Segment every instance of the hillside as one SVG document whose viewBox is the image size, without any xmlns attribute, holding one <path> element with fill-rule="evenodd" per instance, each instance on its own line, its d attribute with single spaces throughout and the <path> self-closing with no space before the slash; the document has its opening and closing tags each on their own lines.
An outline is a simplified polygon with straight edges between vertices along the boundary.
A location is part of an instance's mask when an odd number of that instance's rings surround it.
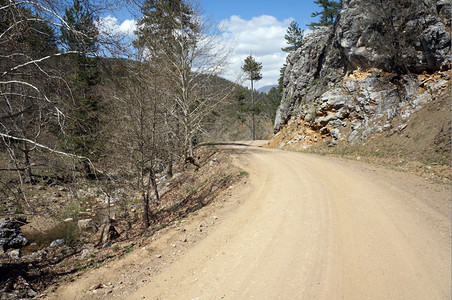
<svg viewBox="0 0 452 300">
<path fill-rule="evenodd" d="M 343 1 L 343 9 L 333 28 L 319 28 L 305 38 L 303 46 L 288 56 L 284 80 L 283 98 L 275 120 L 275 136 L 269 145 L 279 148 L 360 156 L 370 156 L 378 159 L 399 158 L 397 166 L 413 160 L 423 162 L 431 168 L 430 164 L 450 166 L 450 29 L 450 3 L 443 1 L 427 1 L 424 7 L 417 1 L 405 1 L 384 5 L 379 1 Z"/>
<path fill-rule="evenodd" d="M 277 85 L 266 85 L 268 86 L 264 86 L 258 89 L 258 92 L 263 93 L 268 93 L 271 88 L 279 86 Z"/>
</svg>

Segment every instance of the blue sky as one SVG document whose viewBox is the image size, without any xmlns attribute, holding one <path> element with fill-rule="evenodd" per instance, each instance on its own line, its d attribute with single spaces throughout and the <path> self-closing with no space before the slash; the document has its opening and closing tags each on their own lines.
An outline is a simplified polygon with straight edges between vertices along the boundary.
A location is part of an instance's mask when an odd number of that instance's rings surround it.
<svg viewBox="0 0 452 300">
<path fill-rule="evenodd" d="M 285 62 L 287 53 L 280 50 L 286 46 L 284 36 L 291 21 L 295 20 L 302 29 L 307 29 L 306 25 L 313 21 L 311 13 L 320 10 L 313 0 L 289 0 L 273 1 L 241 0 L 218 1 L 214 0 L 200 0 L 200 4 L 206 16 L 211 18 L 221 26 L 225 40 L 235 44 L 235 51 L 230 63 L 230 70 L 225 77 L 232 80 L 239 74 L 244 58 L 250 54 L 263 64 L 262 80 L 256 83 L 256 88 L 268 85 L 277 84 L 281 68 Z"/>
<path fill-rule="evenodd" d="M 318 6 L 314 2 L 314 0 L 286 0 L 274 1 L 242 0 L 230 0 L 226 1 L 210 0 L 200 0 L 199 3 L 207 16 L 211 16 L 218 22 L 233 15 L 237 15 L 244 19 L 250 19 L 253 17 L 264 15 L 269 15 L 274 17 L 279 20 L 283 20 L 288 18 L 292 18 L 299 24 L 301 28 L 305 28 L 305 25 L 312 22 L 311 13 L 318 10 Z"/>
<path fill-rule="evenodd" d="M 223 77 L 236 81 L 241 72 L 241 66 L 246 56 L 253 55 L 263 66 L 262 72 L 263 78 L 255 84 L 256 88 L 276 84 L 279 77 L 279 71 L 285 62 L 287 53 L 280 50 L 286 46 L 284 36 L 291 21 L 295 20 L 302 29 L 306 29 L 306 24 L 312 22 L 311 13 L 320 9 L 312 0 L 282 0 L 278 1 L 234 0 L 223 1 L 213 0 L 198 0 L 202 12 L 210 19 L 221 28 L 221 35 L 224 41 L 225 47 L 233 46 L 234 50 L 231 56 Z M 126 35 L 133 39 L 133 32 L 136 27 L 136 21 L 140 16 L 133 16 L 119 9 L 116 13 L 102 18 L 106 28 L 115 33 Z M 245 86 L 248 82 L 240 82 Z"/>
</svg>

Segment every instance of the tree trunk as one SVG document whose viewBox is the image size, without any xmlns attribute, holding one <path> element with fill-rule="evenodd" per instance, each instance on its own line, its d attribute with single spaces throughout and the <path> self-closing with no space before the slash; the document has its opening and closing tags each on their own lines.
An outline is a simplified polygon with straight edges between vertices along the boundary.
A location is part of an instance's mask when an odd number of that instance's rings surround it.
<svg viewBox="0 0 452 300">
<path fill-rule="evenodd" d="M 33 174 L 32 173 L 30 161 L 30 157 L 29 153 L 30 151 L 26 143 L 24 143 L 24 150 L 23 150 L 25 162 L 25 182 L 32 183 L 34 182 Z"/>
<path fill-rule="evenodd" d="M 160 197 L 158 191 L 158 187 L 155 179 L 155 175 L 154 174 L 150 174 L 151 178 L 150 176 L 151 185 L 153 189 L 155 197 L 155 199 L 158 203 L 160 199 Z M 149 173 L 153 173 L 152 171 Z"/>
<path fill-rule="evenodd" d="M 194 149 L 193 144 L 192 138 L 190 138 L 189 143 L 188 153 L 189 157 L 194 157 L 193 152 L 193 147 Z"/>
<path fill-rule="evenodd" d="M 172 138 L 170 134 L 169 133 L 166 137 L 166 143 L 168 148 L 166 152 L 165 158 L 167 163 L 166 170 L 165 170 L 167 178 L 172 178 L 173 176 L 173 153 L 175 145 L 174 144 L 172 141 Z M 171 151 L 169 150 L 172 149 Z"/>
<path fill-rule="evenodd" d="M 143 221 L 144 231 L 146 231 L 150 226 L 150 221 L 149 202 L 149 193 L 145 192 L 144 191 L 142 195 L 143 197 Z"/>
<path fill-rule="evenodd" d="M 169 154 L 168 159 L 168 164 L 166 170 L 166 174 L 168 178 L 172 178 L 173 176 L 173 163 L 172 154 Z"/>
<path fill-rule="evenodd" d="M 82 162 L 86 176 L 87 179 L 95 179 L 96 177 L 96 175 L 94 174 L 90 165 L 90 162 L 87 160 L 83 160 Z"/>
<path fill-rule="evenodd" d="M 251 78 L 251 95 L 252 113 L 252 140 L 254 140 L 256 139 L 255 130 L 255 122 L 254 105 L 254 90 L 253 81 Z"/>
</svg>

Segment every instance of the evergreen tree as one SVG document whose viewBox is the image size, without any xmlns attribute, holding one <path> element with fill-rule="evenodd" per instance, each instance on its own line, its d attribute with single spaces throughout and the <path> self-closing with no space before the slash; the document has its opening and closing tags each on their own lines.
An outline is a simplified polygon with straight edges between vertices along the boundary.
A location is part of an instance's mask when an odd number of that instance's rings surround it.
<svg viewBox="0 0 452 300">
<path fill-rule="evenodd" d="M 272 87 L 269 91 L 267 95 L 268 99 L 268 105 L 270 108 L 271 115 L 270 116 L 272 120 L 274 120 L 276 115 L 276 112 L 280 104 L 282 99 L 283 87 L 283 83 L 285 70 L 287 66 L 285 63 L 282 68 L 280 70 L 280 76 L 278 80 L 278 86 L 276 87 Z"/>
<path fill-rule="evenodd" d="M 280 77 L 278 79 L 278 90 L 279 88 L 282 92 L 283 86 L 284 76 L 287 66 L 287 64 L 283 64 L 283 67 L 280 68 Z"/>
<path fill-rule="evenodd" d="M 301 47 L 302 46 L 303 38 L 304 31 L 300 29 L 299 25 L 294 21 L 292 21 L 289 26 L 286 33 L 285 38 L 286 42 L 289 46 L 282 48 L 282 51 L 287 52 L 291 52 Z"/>
<path fill-rule="evenodd" d="M 0 134 L 12 135 L 19 139 L 25 139 L 36 142 L 42 137 L 41 133 L 48 128 L 49 120 L 54 113 L 49 104 L 43 96 L 51 94 L 54 88 L 46 74 L 53 74 L 53 67 L 48 59 L 41 60 L 45 57 L 49 57 L 58 52 L 56 35 L 51 25 L 43 21 L 38 12 L 19 5 L 12 5 L 12 1 L 0 0 L 0 47 L 1 58 L 0 63 L 1 68 L 0 81 L 0 117 Z M 1 138 L 0 147 L 4 145 L 9 149 L 17 168 L 20 164 L 24 166 L 24 171 L 21 175 L 21 182 L 36 182 L 32 170 L 33 165 L 39 156 L 39 151 L 28 142 L 23 141 L 11 143 L 12 140 Z"/>
<path fill-rule="evenodd" d="M 323 0 L 315 0 L 314 3 L 318 4 L 322 9 L 321 11 L 312 13 L 310 17 L 316 17 L 320 16 L 320 20 L 317 22 L 313 22 L 307 25 L 312 29 L 324 26 L 332 26 L 334 23 L 342 8 L 342 0 L 337 1 Z"/>
<path fill-rule="evenodd" d="M 195 83 L 194 78 L 198 76 L 192 70 L 194 63 L 192 55 L 200 55 L 194 51 L 198 45 L 201 31 L 196 15 L 191 6 L 185 0 L 145 0 L 142 9 L 143 18 L 139 20 L 136 33 L 137 38 L 134 42 L 134 46 L 147 53 L 145 59 L 151 68 L 159 65 L 160 75 L 169 84 L 165 87 L 168 102 L 174 101 L 174 110 L 170 113 L 175 116 L 175 127 L 180 129 L 174 131 L 174 138 L 177 139 L 184 159 L 188 160 L 193 159 L 193 143 L 197 125 L 193 120 L 198 100 L 193 87 Z"/>
<path fill-rule="evenodd" d="M 99 138 L 99 96 L 95 94 L 94 87 L 100 83 L 99 66 L 99 62 L 97 58 L 93 56 L 98 49 L 98 43 L 97 39 L 98 31 L 94 21 L 96 19 L 85 4 L 80 0 L 74 0 L 72 7 L 67 8 L 63 18 L 67 23 L 71 29 L 63 28 L 61 31 L 61 40 L 64 44 L 67 50 L 77 52 L 71 55 L 70 59 L 73 69 L 69 76 L 73 86 L 72 98 L 68 102 L 68 109 L 72 118 L 68 122 L 67 134 L 64 139 L 66 150 L 79 155 L 94 159 L 100 154 L 102 144 Z M 93 176 L 88 163 L 86 161 L 85 170 L 90 178 Z"/>
<path fill-rule="evenodd" d="M 134 42 L 134 46 L 138 48 L 146 48 L 153 60 L 172 58 L 177 57 L 180 53 L 182 47 L 188 50 L 191 44 L 198 42 L 193 38 L 199 31 L 198 25 L 194 18 L 194 12 L 189 5 L 182 0 L 146 0 L 141 9 L 143 14 L 143 18 L 139 20 L 136 33 L 138 39 Z"/>
<path fill-rule="evenodd" d="M 98 43 L 97 38 L 98 34 L 98 30 L 94 22 L 94 17 L 87 7 L 79 0 L 74 0 L 73 6 L 67 9 L 63 18 L 67 23 L 71 29 L 62 28 L 61 33 L 61 40 L 68 51 L 79 52 L 72 56 L 72 63 L 74 64 L 76 79 L 83 92 L 86 92 L 99 83 L 99 71 L 98 60 L 92 56 L 98 51 Z"/>
<path fill-rule="evenodd" d="M 246 100 L 246 96 L 245 89 L 240 89 L 235 92 L 234 97 L 236 99 L 237 103 L 237 108 L 239 112 L 245 112 L 247 111 L 247 107 L 245 102 Z"/>
<path fill-rule="evenodd" d="M 270 113 L 271 113 L 269 117 L 274 121 L 275 120 L 276 112 L 280 104 L 282 97 L 282 90 L 279 85 L 278 87 L 272 87 L 269 91 L 267 95 L 268 100 L 268 104 Z"/>
<path fill-rule="evenodd" d="M 255 118 L 254 95 L 254 81 L 258 81 L 258 80 L 262 79 L 261 71 L 262 69 L 262 63 L 255 60 L 253 56 L 249 55 L 245 60 L 242 69 L 247 75 L 247 79 L 250 80 L 251 84 L 251 94 L 252 116 L 252 139 L 254 140 L 256 139 L 255 128 Z"/>
<path fill-rule="evenodd" d="M 262 63 L 255 60 L 253 56 L 249 55 L 249 56 L 245 58 L 244 65 L 243 64 L 242 69 L 247 75 L 247 79 L 251 81 L 251 86 L 253 90 L 253 82 L 262 79 L 261 71 L 262 69 Z"/>
<path fill-rule="evenodd" d="M 57 37 L 51 25 L 41 20 L 41 16 L 29 9 L 18 5 L 13 7 L 9 1 L 4 0 L 0 0 L 0 34 L 2 37 L 0 44 L 0 51 L 2 55 L 2 65 L 5 69 L 1 71 L 4 72 L 8 66 L 6 62 L 13 53 L 16 53 L 15 58 L 11 60 L 18 63 L 26 61 L 28 59 L 35 59 L 52 54 L 58 51 L 57 46 Z M 20 51 L 22 57 L 20 59 L 17 51 Z"/>
<path fill-rule="evenodd" d="M 144 59 L 152 66 L 159 66 L 159 76 L 164 78 L 167 101 L 173 101 L 173 109 L 167 108 L 177 121 L 174 137 L 178 140 L 182 154 L 186 161 L 194 161 L 193 155 L 195 135 L 203 131 L 204 120 L 218 103 L 219 99 L 223 99 L 226 88 L 213 91 L 207 86 L 214 76 L 221 72 L 222 66 L 227 55 L 222 53 L 218 46 L 218 36 L 208 29 L 208 25 L 189 0 L 145 0 L 142 8 L 143 18 L 139 20 L 136 33 L 137 39 L 133 45 L 143 51 Z"/>
<path fill-rule="evenodd" d="M 94 23 L 94 15 L 89 11 L 88 6 L 83 4 L 85 3 L 80 0 L 73 0 L 73 5 L 65 10 L 65 14 L 63 18 L 67 23 L 71 30 L 67 28 L 62 28 L 61 35 L 61 39 L 69 51 L 78 51 L 82 54 L 91 54 L 97 51 L 98 47 L 97 40 L 98 30 Z"/>
</svg>

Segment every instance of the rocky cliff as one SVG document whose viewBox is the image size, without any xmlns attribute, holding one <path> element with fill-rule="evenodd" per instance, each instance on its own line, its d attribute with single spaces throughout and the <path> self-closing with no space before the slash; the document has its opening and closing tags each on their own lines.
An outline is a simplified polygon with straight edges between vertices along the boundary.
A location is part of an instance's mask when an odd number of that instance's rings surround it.
<svg viewBox="0 0 452 300">
<path fill-rule="evenodd" d="M 390 133 L 403 131 L 410 117 L 427 103 L 447 94 L 450 88 L 450 71 L 451 63 L 450 14 L 451 2 L 442 0 L 408 0 L 392 1 L 370 0 L 344 0 L 342 10 L 333 28 L 320 28 L 305 37 L 303 46 L 289 55 L 283 81 L 283 97 L 275 119 L 275 138 L 282 147 L 289 144 L 297 144 L 305 148 L 315 143 L 328 143 L 333 146 L 340 141 L 350 143 L 363 142 L 374 134 L 386 131 Z"/>
</svg>

